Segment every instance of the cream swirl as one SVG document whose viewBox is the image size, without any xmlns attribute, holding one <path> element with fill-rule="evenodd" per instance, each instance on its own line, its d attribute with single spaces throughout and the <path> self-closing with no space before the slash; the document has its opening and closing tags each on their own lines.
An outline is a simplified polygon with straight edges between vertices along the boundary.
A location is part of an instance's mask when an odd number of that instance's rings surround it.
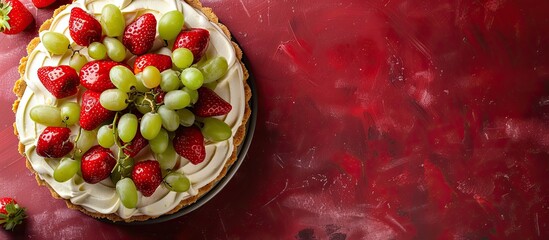
<svg viewBox="0 0 549 240">
<path fill-rule="evenodd" d="M 45 66 L 67 65 L 71 55 L 70 51 L 63 55 L 50 55 L 40 43 L 29 55 L 23 78 L 28 86 L 21 98 L 16 114 L 16 126 L 20 141 L 25 147 L 25 153 L 32 167 L 40 178 L 49 184 L 58 195 L 91 212 L 103 214 L 116 214 L 122 218 L 127 219 L 133 216 L 147 215 L 155 217 L 166 213 L 175 208 L 181 201 L 198 194 L 198 190 L 215 180 L 234 151 L 233 138 L 220 142 L 206 144 L 206 161 L 195 166 L 179 156 L 174 156 L 180 162 L 178 171 L 186 175 L 192 183 L 189 191 L 181 193 L 170 191 L 161 185 L 151 197 L 144 197 L 139 192 L 139 201 L 136 209 L 128 209 L 122 205 L 113 187 L 113 183 L 108 179 L 96 184 L 85 183 L 78 175 L 66 182 L 61 183 L 53 180 L 53 172 L 58 160 L 46 159 L 37 155 L 35 150 L 38 135 L 46 127 L 32 121 L 29 116 L 30 109 L 34 106 L 45 104 L 57 106 L 66 101 L 78 101 L 80 96 L 59 100 L 54 98 L 45 88 L 36 76 L 38 68 Z M 79 7 L 99 18 L 102 9 L 105 4 L 112 3 L 120 8 L 128 24 L 143 13 L 153 13 L 158 21 L 163 13 L 176 9 L 184 13 L 186 26 L 204 28 L 210 32 L 210 44 L 205 57 L 220 56 L 225 57 L 229 64 L 229 71 L 219 82 L 215 91 L 233 106 L 232 111 L 222 119 L 231 126 L 234 136 L 241 124 L 244 116 L 246 100 L 243 80 L 244 76 L 243 69 L 235 54 L 232 43 L 219 27 L 208 19 L 202 12 L 179 0 L 118 0 L 114 1 L 98 0 L 77 0 L 54 17 L 49 30 L 65 34 L 71 41 L 71 45 L 75 50 L 80 48 L 70 38 L 68 27 L 70 12 L 72 8 Z M 136 161 L 155 158 L 149 148 L 145 148 L 140 155 L 136 156 Z M 169 53 L 160 44 L 155 44 L 156 52 Z M 72 128 L 72 134 L 76 135 L 78 131 L 78 126 Z M 80 52 L 87 56 L 85 47 Z M 41 37 L 45 31 L 40 33 Z"/>
</svg>

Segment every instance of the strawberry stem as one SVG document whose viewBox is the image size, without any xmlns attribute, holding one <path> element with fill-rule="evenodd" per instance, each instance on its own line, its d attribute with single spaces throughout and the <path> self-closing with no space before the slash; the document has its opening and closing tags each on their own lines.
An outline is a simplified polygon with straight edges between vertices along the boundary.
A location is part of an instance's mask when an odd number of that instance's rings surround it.
<svg viewBox="0 0 549 240">
<path fill-rule="evenodd" d="M 12 8 L 11 3 L 9 2 L 5 3 L 4 1 L 0 1 L 0 32 L 2 32 L 7 29 L 8 30 L 12 29 L 9 23 L 10 17 L 7 15 L 11 12 Z"/>
</svg>

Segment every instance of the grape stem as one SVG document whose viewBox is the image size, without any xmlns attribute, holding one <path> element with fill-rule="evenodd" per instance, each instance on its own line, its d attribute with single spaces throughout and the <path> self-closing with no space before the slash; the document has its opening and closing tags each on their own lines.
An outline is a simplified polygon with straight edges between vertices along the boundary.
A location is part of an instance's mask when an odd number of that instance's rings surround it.
<svg viewBox="0 0 549 240">
<path fill-rule="evenodd" d="M 73 152 L 71 157 L 73 158 L 71 159 L 75 159 L 75 156 L 77 150 L 80 153 L 82 153 L 82 151 L 78 146 L 78 141 L 81 135 L 82 129 L 83 128 L 79 128 L 78 134 L 77 135 L 74 141 L 76 146 L 76 151 L 74 151 Z"/>
</svg>

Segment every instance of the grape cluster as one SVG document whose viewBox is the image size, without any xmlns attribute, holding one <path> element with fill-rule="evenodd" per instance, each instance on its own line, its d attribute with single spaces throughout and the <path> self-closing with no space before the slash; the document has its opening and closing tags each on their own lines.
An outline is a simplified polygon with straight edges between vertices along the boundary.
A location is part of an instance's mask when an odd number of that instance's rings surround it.
<svg viewBox="0 0 549 240">
<path fill-rule="evenodd" d="M 100 60 L 109 59 L 123 64 L 112 67 L 108 74 L 111 81 L 115 88 L 104 90 L 99 97 L 100 106 L 116 113 L 114 120 L 91 131 L 80 129 L 78 136 L 74 139 L 75 149 L 70 156 L 62 157 L 52 175 L 56 181 L 65 182 L 80 172 L 80 160 L 87 151 L 97 144 L 104 148 L 117 149 L 116 157 L 117 163 L 110 176 L 116 186 L 116 190 L 124 206 L 131 208 L 136 207 L 138 202 L 136 185 L 131 177 L 131 170 L 135 164 L 133 157 L 125 151 L 137 137 L 145 138 L 150 147 L 163 172 L 163 182 L 168 189 L 178 192 L 188 191 L 191 183 L 186 176 L 172 169 L 178 166 L 176 154 L 172 141 L 176 130 L 181 127 L 198 126 L 207 141 L 222 141 L 230 138 L 232 134 L 231 128 L 224 122 L 216 118 L 195 116 L 191 110 L 199 98 L 198 89 L 202 87 L 215 88 L 218 79 L 224 76 L 228 69 L 227 59 L 220 57 L 194 59 L 193 52 L 186 48 L 177 48 L 170 54 L 172 68 L 160 70 L 153 62 L 139 71 L 131 70 L 125 61 L 132 58 L 121 40 L 126 25 L 124 17 L 119 8 L 109 3 L 102 10 L 100 21 L 105 36 L 101 41 L 91 43 L 87 48 L 88 56 L 70 47 L 69 40 L 65 35 L 54 32 L 46 32 L 40 37 L 44 47 L 52 54 L 63 55 L 70 49 L 73 53 L 68 64 L 78 72 L 88 63 L 88 57 L 92 60 Z M 37 105 L 30 110 L 30 118 L 37 123 L 49 126 L 72 126 L 77 124 L 80 118 L 81 106 L 76 102 L 66 101 L 57 107 L 49 105 Z M 158 35 L 169 45 L 184 28 L 184 15 L 178 11 L 171 11 L 164 14 L 158 22 Z"/>
</svg>

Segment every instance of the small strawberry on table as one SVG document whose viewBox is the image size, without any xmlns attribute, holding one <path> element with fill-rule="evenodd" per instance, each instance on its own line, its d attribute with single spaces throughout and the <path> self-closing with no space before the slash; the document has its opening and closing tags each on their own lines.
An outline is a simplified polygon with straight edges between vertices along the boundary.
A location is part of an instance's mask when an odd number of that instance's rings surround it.
<svg viewBox="0 0 549 240">
<path fill-rule="evenodd" d="M 0 0 L 0 32 L 7 34 L 16 34 L 21 32 L 27 28 L 34 20 L 33 16 L 23 4 L 18 0 Z"/>
<path fill-rule="evenodd" d="M 12 230 L 18 225 L 22 223 L 25 217 L 26 219 L 25 208 L 20 207 L 14 199 L 9 197 L 0 198 L 0 224 L 7 230 Z"/>
</svg>

